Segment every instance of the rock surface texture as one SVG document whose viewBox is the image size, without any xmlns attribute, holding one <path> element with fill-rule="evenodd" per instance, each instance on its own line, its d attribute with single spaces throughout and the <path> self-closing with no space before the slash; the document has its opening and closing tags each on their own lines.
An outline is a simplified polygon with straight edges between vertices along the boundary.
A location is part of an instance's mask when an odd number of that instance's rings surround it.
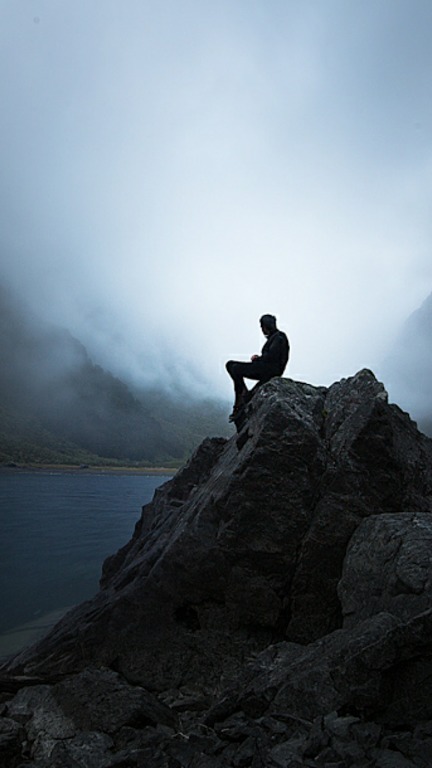
<svg viewBox="0 0 432 768">
<path fill-rule="evenodd" d="M 0 764 L 6 768 L 104 768 L 144 766 L 159 768 L 300 768 L 304 766 L 402 768 L 432 766 L 432 443 L 398 407 L 387 403 L 386 391 L 369 370 L 325 388 L 277 378 L 257 390 L 237 424 L 238 433 L 228 440 L 215 439 L 204 441 L 187 466 L 159 490 L 144 510 L 130 542 L 104 563 L 100 593 L 68 614 L 43 641 L 10 660 L 1 670 Z"/>
</svg>

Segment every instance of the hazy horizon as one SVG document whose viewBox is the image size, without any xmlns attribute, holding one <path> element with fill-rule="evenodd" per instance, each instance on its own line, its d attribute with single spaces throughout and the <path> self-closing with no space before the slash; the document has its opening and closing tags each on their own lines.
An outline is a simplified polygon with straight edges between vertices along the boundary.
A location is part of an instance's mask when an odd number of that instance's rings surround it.
<svg viewBox="0 0 432 768">
<path fill-rule="evenodd" d="M 405 320 L 432 292 L 430 201 L 432 105 L 430 98 L 432 59 L 429 37 L 432 6 L 424 0 L 366 0 L 362 2 L 291 0 L 150 2 L 105 0 L 29 0 L 24 4 L 6 0 L 2 4 L 2 62 L 0 80 L 3 108 L 1 152 L 1 281 L 18 294 L 31 312 L 71 330 L 99 364 L 139 385 L 180 382 L 202 394 L 231 397 L 231 386 L 223 366 L 228 358 L 247 359 L 263 345 L 258 320 L 263 313 L 273 312 L 290 339 L 292 351 L 287 376 L 324 386 L 368 366 L 378 374 Z"/>
</svg>

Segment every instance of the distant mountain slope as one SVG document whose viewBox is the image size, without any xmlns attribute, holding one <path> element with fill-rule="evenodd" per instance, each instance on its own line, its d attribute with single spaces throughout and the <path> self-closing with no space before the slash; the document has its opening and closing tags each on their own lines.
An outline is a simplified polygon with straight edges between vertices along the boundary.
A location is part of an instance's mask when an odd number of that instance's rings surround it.
<svg viewBox="0 0 432 768">
<path fill-rule="evenodd" d="M 226 429 L 215 405 L 174 402 L 165 394 L 148 393 L 148 403 L 145 391 L 133 393 L 125 383 L 92 361 L 83 345 L 63 329 L 41 325 L 36 319 L 28 320 L 24 312 L 3 289 L 0 293 L 0 395 L 2 407 L 0 414 L 0 460 L 31 461 L 33 455 L 48 456 L 63 454 L 82 462 L 88 454 L 129 462 L 164 463 L 183 460 L 202 438 L 219 427 Z M 212 418 L 200 418 L 200 414 L 213 413 Z"/>
<path fill-rule="evenodd" d="M 103 459 L 68 441 L 62 439 L 45 429 L 37 419 L 11 412 L 0 406 L 0 465 L 15 464 L 37 464 L 92 465 L 105 463 Z"/>
<path fill-rule="evenodd" d="M 408 317 L 402 328 L 394 347 L 383 366 L 383 377 L 392 399 L 398 401 L 407 410 L 418 423 L 421 429 L 432 436 L 432 294 L 430 294 L 420 307 Z"/>
<path fill-rule="evenodd" d="M 186 397 L 184 393 L 170 396 L 163 392 L 152 390 L 143 390 L 135 392 L 136 397 L 142 402 L 165 431 L 177 439 L 189 455 L 206 436 L 231 436 L 233 429 L 227 422 L 229 407 L 226 403 L 214 399 L 197 400 Z"/>
</svg>

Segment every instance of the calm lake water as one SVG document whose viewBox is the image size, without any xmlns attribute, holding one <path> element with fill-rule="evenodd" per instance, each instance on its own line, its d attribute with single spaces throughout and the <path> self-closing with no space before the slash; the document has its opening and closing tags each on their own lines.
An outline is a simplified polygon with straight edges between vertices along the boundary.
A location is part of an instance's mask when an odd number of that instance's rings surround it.
<svg viewBox="0 0 432 768">
<path fill-rule="evenodd" d="M 98 584 L 104 559 L 115 552 L 129 540 L 141 512 L 141 506 L 151 500 L 155 489 L 170 478 L 162 475 L 122 474 L 105 472 L 97 473 L 81 470 L 76 472 L 0 470 L 0 657 L 19 650 L 45 632 L 68 608 L 93 596 L 98 589 Z"/>
</svg>

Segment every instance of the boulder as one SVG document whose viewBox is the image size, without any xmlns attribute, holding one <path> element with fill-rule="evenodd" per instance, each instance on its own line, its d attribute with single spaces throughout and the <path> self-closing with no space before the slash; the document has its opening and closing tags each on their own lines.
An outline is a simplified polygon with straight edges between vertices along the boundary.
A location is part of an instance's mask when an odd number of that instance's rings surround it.
<svg viewBox="0 0 432 768">
<path fill-rule="evenodd" d="M 345 627 L 351 627 L 360 621 L 381 611 L 386 611 L 407 619 L 432 607 L 432 515 L 424 513 L 399 513 L 401 514 L 375 515 L 361 522 L 350 540 L 345 559 L 342 576 L 338 586 L 338 593 L 341 603 Z"/>
<path fill-rule="evenodd" d="M 101 589 L 95 598 L 69 613 L 47 638 L 12 661 L 8 669 L 38 675 L 76 672 L 89 664 L 102 664 L 153 690 L 200 681 L 210 683 L 233 676 L 246 657 L 283 638 L 306 644 L 343 625 L 342 607 L 337 591 L 348 543 L 359 524 L 370 515 L 430 514 L 432 493 L 431 444 L 401 410 L 388 404 L 385 390 L 369 370 L 325 388 L 277 378 L 259 389 L 247 407 L 246 421 L 239 434 L 230 439 L 205 440 L 184 470 L 156 492 L 153 502 L 145 506 L 131 542 L 105 563 Z"/>
<path fill-rule="evenodd" d="M 341 766 L 430 765 L 432 722 L 429 685 L 432 653 L 432 610 L 429 554 L 432 531 L 432 443 L 397 406 L 388 404 L 386 392 L 370 371 L 364 370 L 327 388 L 276 378 L 256 390 L 237 423 L 238 431 L 231 439 L 206 439 L 183 470 L 156 492 L 153 501 L 144 507 L 130 542 L 105 562 L 99 594 L 68 614 L 42 641 L 9 660 L 0 672 L 5 718 L 25 731 L 24 743 L 35 768 L 51 765 L 198 767 L 247 766 Z M 16 733 L 9 736 L 16 758 Z"/>
</svg>

